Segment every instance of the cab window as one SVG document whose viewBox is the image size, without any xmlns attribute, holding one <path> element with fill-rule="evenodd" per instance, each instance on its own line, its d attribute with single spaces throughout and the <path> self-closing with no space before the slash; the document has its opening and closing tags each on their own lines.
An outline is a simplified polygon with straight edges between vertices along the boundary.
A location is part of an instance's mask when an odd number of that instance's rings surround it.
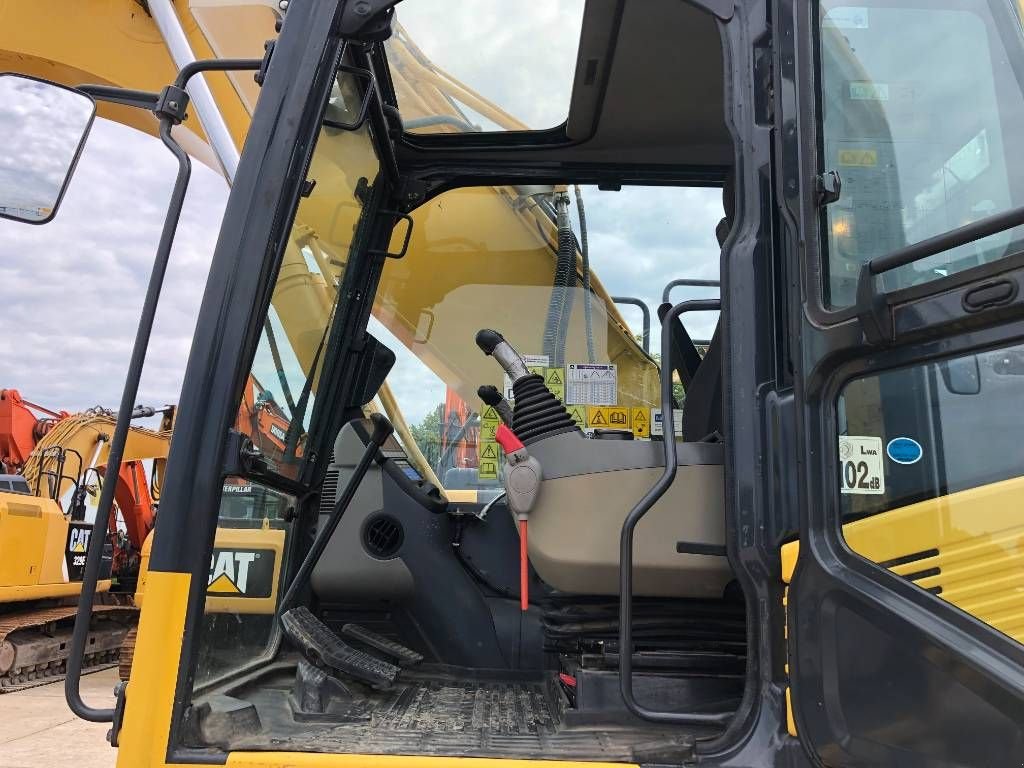
<svg viewBox="0 0 1024 768">
<path fill-rule="evenodd" d="M 823 168 L 840 172 L 842 195 L 824 212 L 827 255 L 824 292 L 827 306 L 844 307 L 853 304 L 860 264 L 895 250 L 1024 204 L 1024 45 L 1019 18 L 1010 0 L 955 0 L 923 4 L 861 3 L 856 5 L 827 0 L 820 4 Z M 1020 252 L 1024 247 L 1024 228 L 1016 228 L 964 245 L 882 275 L 880 289 L 889 292 L 935 279 Z"/>
<path fill-rule="evenodd" d="M 418 470 L 446 489 L 498 493 L 502 454 L 493 441 L 498 420 L 483 404 L 476 389 L 491 384 L 513 399 L 499 369 L 473 343 L 476 332 L 487 327 L 501 332 L 567 406 L 576 423 L 584 429 L 621 430 L 643 440 L 661 431 L 659 391 L 660 329 L 657 312 L 666 284 L 678 278 L 718 279 L 720 249 L 714 233 L 723 216 L 721 189 L 627 187 L 615 192 L 582 186 L 578 199 L 572 186 L 563 193 L 548 188 L 480 187 L 448 191 L 418 210 L 412 245 L 418 261 L 390 261 L 385 265 L 368 330 L 398 354 L 387 383 L 409 428 L 404 443 L 414 442 L 428 468 Z M 568 269 L 560 271 L 555 225 L 558 195 L 563 194 L 573 238 Z M 681 318 L 700 355 L 717 327 L 717 312 L 687 314 Z M 718 296 L 718 288 L 678 287 L 671 291 L 669 302 Z M 643 348 L 641 311 L 620 298 L 636 299 L 648 308 L 652 321 L 648 353 Z M 580 365 L 607 376 L 608 386 L 584 385 Z M 680 433 L 686 390 L 677 382 L 677 429 Z M 582 260 L 585 230 L 588 262 Z M 585 225 L 578 214 L 582 199 Z"/>
<path fill-rule="evenodd" d="M 1024 559 L 1024 516 L 1019 505 L 1024 488 L 1024 452 L 1019 439 L 1024 420 L 1019 403 L 1024 394 L 1024 345 L 1017 344 L 858 378 L 844 386 L 838 402 L 839 484 L 844 538 L 853 551 L 907 579 L 1019 641 L 1024 642 L 1024 594 L 1020 587 L 1021 563 Z"/>
</svg>

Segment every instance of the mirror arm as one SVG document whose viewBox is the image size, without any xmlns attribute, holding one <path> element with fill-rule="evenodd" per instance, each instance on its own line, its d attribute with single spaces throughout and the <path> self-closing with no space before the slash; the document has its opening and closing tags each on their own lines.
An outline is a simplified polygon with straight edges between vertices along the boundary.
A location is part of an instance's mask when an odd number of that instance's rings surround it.
<svg viewBox="0 0 1024 768">
<path fill-rule="evenodd" d="M 127 89 L 111 86 L 86 84 L 77 86 L 76 89 L 90 96 L 95 100 L 143 109 L 151 111 L 156 107 L 160 94 L 146 91 Z"/>
</svg>

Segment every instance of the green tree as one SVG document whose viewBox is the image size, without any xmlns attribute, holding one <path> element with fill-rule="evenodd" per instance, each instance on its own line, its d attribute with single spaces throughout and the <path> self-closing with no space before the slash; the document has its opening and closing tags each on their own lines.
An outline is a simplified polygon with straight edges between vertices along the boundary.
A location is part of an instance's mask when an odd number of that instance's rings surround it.
<svg viewBox="0 0 1024 768">
<path fill-rule="evenodd" d="M 441 433 L 442 429 L 444 404 L 442 403 L 428 413 L 420 423 L 410 426 L 410 430 L 417 444 L 431 467 L 435 467 L 440 459 L 441 447 Z"/>
</svg>

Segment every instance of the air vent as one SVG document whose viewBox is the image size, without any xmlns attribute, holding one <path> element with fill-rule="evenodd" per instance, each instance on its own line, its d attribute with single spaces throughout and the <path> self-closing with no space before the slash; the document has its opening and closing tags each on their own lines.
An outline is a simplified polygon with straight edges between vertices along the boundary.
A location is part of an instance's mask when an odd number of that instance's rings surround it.
<svg viewBox="0 0 1024 768">
<path fill-rule="evenodd" d="M 364 525 L 363 532 L 363 545 L 367 552 L 372 556 L 379 559 L 390 559 L 396 555 L 404 540 L 404 530 L 400 522 L 390 515 L 382 514 L 369 518 Z"/>
<path fill-rule="evenodd" d="M 337 499 L 339 478 L 340 473 L 338 468 L 334 463 L 334 456 L 332 452 L 331 462 L 326 473 L 321 490 L 319 509 L 320 515 L 330 514 Z"/>
</svg>

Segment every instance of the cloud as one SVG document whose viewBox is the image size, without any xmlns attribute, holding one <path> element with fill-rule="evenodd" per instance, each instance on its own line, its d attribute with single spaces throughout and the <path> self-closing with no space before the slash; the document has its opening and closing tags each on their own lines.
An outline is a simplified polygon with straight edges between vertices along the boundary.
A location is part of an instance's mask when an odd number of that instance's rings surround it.
<svg viewBox="0 0 1024 768">
<path fill-rule="evenodd" d="M 0 387 L 19 388 L 25 397 L 53 408 L 117 407 L 138 318 L 175 171 L 174 160 L 156 138 L 98 119 L 56 220 L 41 227 L 0 220 L 0 353 L 5 361 Z M 437 3 L 407 3 L 399 8 L 400 19 L 415 42 L 443 68 L 531 125 L 545 127 L 562 121 L 567 111 L 582 3 L 545 4 L 525 13 L 508 13 L 511 2 L 482 1 L 471 4 L 449 2 L 448 12 L 437 13 Z M 722 213 L 719 190 L 627 187 L 616 193 L 589 187 L 584 189 L 592 265 L 611 294 L 641 297 L 654 313 L 666 282 L 679 277 L 717 278 L 719 249 L 713 231 Z M 198 310 L 228 191 L 222 178 L 196 162 L 163 293 L 138 401 L 155 405 L 177 401 Z M 398 363 L 389 380 L 413 424 L 444 398 L 444 384 L 392 337 L 383 339 L 398 352 Z M 714 326 L 714 316 L 686 320 L 693 337 L 708 337 Z M 639 312 L 628 306 L 621 311 L 637 334 L 640 330 Z M 716 293 L 674 291 L 673 300 Z M 271 370 L 262 382 L 280 396 Z M 651 347 L 656 351 L 659 336 L 656 322 Z"/>
<path fill-rule="evenodd" d="M 48 407 L 75 410 L 98 405 L 116 409 L 119 402 L 139 316 L 176 169 L 175 160 L 157 139 L 126 127 L 98 119 L 56 218 L 42 227 L 0 220 L 0 349 L 5 362 L 0 387 L 19 389 L 25 397 Z M 225 181 L 196 162 L 160 303 L 138 401 L 156 406 L 177 401 L 197 313 L 227 194 Z"/>
<path fill-rule="evenodd" d="M 93 106 L 88 99 L 67 89 L 32 79 L 9 75 L 0 76 L 0 157 L 0 212 L 32 220 L 45 220 L 57 202 L 66 176 L 93 112 Z"/>
</svg>

